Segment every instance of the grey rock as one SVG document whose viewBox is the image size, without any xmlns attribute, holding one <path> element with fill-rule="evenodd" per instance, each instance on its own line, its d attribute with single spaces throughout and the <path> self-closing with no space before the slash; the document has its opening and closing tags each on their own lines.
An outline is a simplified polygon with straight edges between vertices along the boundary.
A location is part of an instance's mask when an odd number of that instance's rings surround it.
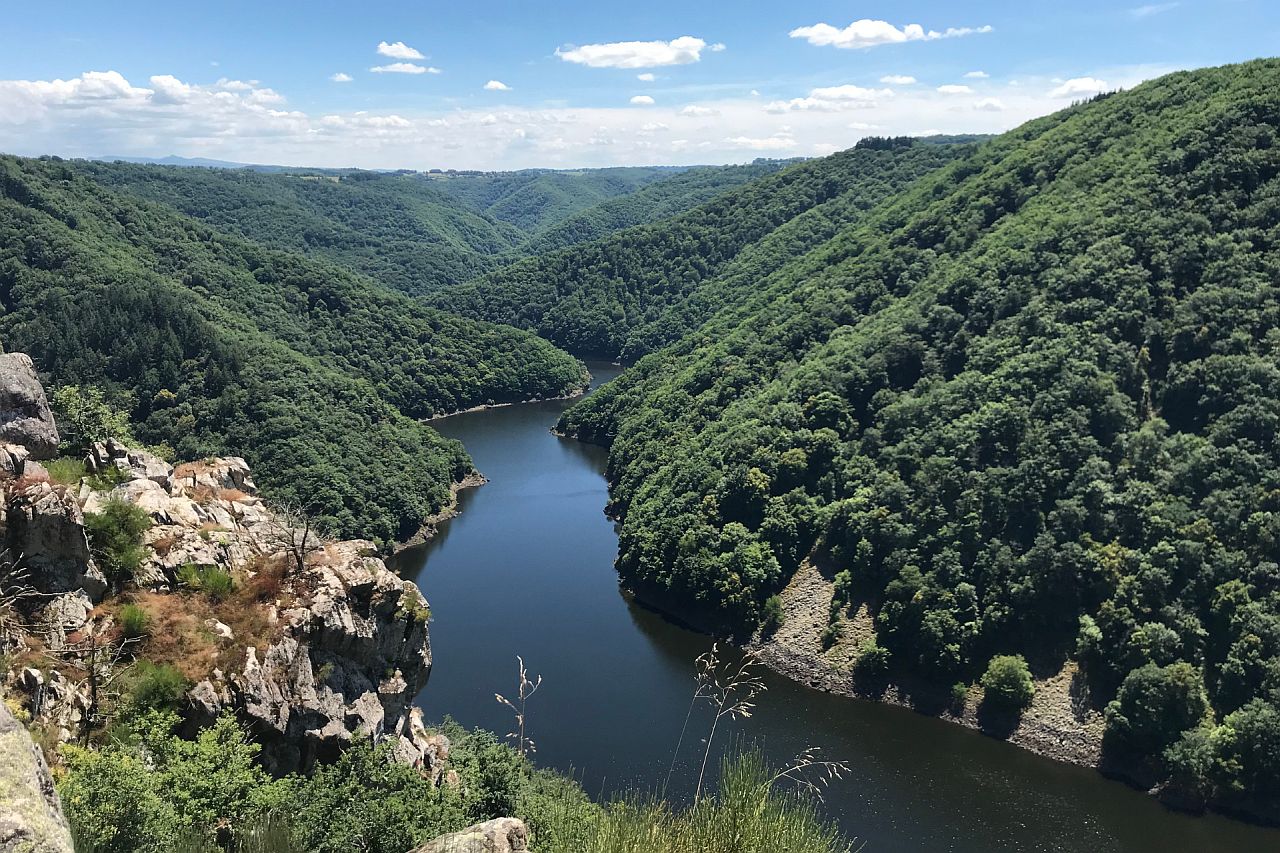
<svg viewBox="0 0 1280 853">
<path fill-rule="evenodd" d="M 73 853 L 71 837 L 54 784 L 42 754 L 26 730 L 13 716 L 4 703 L 0 701 L 0 853 Z"/>
<path fill-rule="evenodd" d="M 2 444 L 0 448 L 0 476 L 8 478 L 17 478 L 23 476 L 30 453 L 24 446 L 12 444 Z"/>
<path fill-rule="evenodd" d="M 0 353 L 0 441 L 25 447 L 35 460 L 52 459 L 58 455 L 60 439 L 44 389 L 39 380 L 32 360 L 24 353 Z"/>
<path fill-rule="evenodd" d="M 413 853 L 527 853 L 527 828 L 523 822 L 515 818 L 497 818 L 436 839 L 416 849 Z"/>
<path fill-rule="evenodd" d="M 83 592 L 90 602 L 100 602 L 107 588 L 105 579 L 92 560 L 80 507 L 74 498 L 56 490 L 48 482 L 39 482 L 10 493 L 4 519 L 4 540 L 10 555 L 15 558 L 20 555 L 29 571 L 28 581 L 41 593 L 51 594 Z"/>
</svg>

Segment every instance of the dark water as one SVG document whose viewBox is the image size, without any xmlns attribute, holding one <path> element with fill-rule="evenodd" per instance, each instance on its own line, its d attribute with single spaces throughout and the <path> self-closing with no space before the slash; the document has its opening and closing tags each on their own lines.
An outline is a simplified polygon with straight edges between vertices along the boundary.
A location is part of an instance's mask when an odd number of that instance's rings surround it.
<svg viewBox="0 0 1280 853">
<path fill-rule="evenodd" d="M 689 708 L 694 660 L 711 642 L 623 599 L 612 565 L 618 545 L 613 525 L 602 513 L 606 500 L 603 450 L 556 437 L 548 432 L 567 403 L 548 401 L 461 415 L 436 423 L 438 430 L 463 442 L 490 484 L 463 494 L 461 516 L 445 524 L 434 541 L 401 555 L 399 569 L 422 587 L 432 607 L 433 674 L 418 700 L 431 720 L 450 714 L 465 725 L 509 732 L 512 718 L 493 696 L 515 692 L 517 654 L 545 681 L 529 705 L 529 724 L 539 763 L 575 773 L 592 795 L 662 787 Z M 738 723 L 728 736 L 752 739 L 780 764 L 810 744 L 850 764 L 851 773 L 828 793 L 825 809 L 849 833 L 867 842 L 866 851 L 1078 851 L 1082 853 L 1194 851 L 1280 851 L 1280 834 L 1213 816 L 1198 818 L 1171 813 L 1143 794 L 1086 770 L 1041 759 L 998 741 L 903 709 L 831 696 L 771 676 L 754 718 Z M 696 778 L 708 718 L 695 712 L 668 791 L 687 797 Z M 600 382 L 613 377 L 617 369 L 591 365 Z"/>
</svg>

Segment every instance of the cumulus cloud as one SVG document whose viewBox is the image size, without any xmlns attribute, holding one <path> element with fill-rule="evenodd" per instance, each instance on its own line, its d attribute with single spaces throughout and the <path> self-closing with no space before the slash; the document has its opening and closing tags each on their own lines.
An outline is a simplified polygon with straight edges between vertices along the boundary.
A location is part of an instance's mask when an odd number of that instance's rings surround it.
<svg viewBox="0 0 1280 853">
<path fill-rule="evenodd" d="M 727 138 L 725 142 L 730 148 L 758 151 L 774 151 L 795 149 L 799 143 L 792 136 L 786 133 L 780 133 L 770 137 L 754 137 L 740 136 Z"/>
<path fill-rule="evenodd" d="M 656 75 L 649 72 L 637 74 L 637 79 L 643 82 L 654 82 L 656 79 Z"/>
<path fill-rule="evenodd" d="M 378 44 L 376 51 L 380 55 L 401 60 L 421 60 L 426 58 L 424 54 L 401 41 L 390 43 L 383 41 Z"/>
<path fill-rule="evenodd" d="M 690 64 L 700 61 L 702 51 L 708 49 L 707 43 L 702 39 L 690 36 L 683 36 L 669 41 L 635 41 L 595 44 L 558 48 L 556 53 L 562 60 L 595 68 L 616 68 L 629 69 Z M 710 50 L 724 49 L 723 45 L 712 45 Z"/>
<path fill-rule="evenodd" d="M 918 82 L 915 77 L 907 75 L 892 74 L 880 77 L 879 82 L 892 85 L 912 85 Z"/>
<path fill-rule="evenodd" d="M 989 78 L 989 74 L 987 72 L 980 70 L 976 70 L 965 73 L 963 76 L 968 79 L 985 79 Z"/>
<path fill-rule="evenodd" d="M 870 89 L 850 84 L 833 87 L 823 87 L 812 89 L 807 97 L 792 99 L 788 101 L 775 101 L 765 106 L 766 112 L 779 113 L 794 111 L 821 111 L 832 112 L 853 109 L 869 109 L 877 106 L 879 98 L 891 97 L 894 93 L 888 89 Z"/>
<path fill-rule="evenodd" d="M 937 87 L 937 91 L 942 94 L 949 95 L 956 95 L 971 94 L 973 90 L 968 85 L 950 84 L 946 84 Z"/>
<path fill-rule="evenodd" d="M 346 73 L 340 72 L 335 73 L 328 78 L 333 82 L 338 83 L 343 83 L 352 82 L 354 78 Z"/>
<path fill-rule="evenodd" d="M 907 24 L 900 28 L 883 20 L 860 19 L 841 29 L 826 23 L 796 28 L 788 34 L 793 38 L 802 38 L 816 46 L 832 46 L 843 49 L 865 49 L 881 45 L 901 43 L 912 41 L 929 41 L 991 32 L 993 28 L 989 25 L 974 27 L 952 27 L 942 31 L 926 30 L 919 24 Z"/>
<path fill-rule="evenodd" d="M 936 85 L 895 88 L 889 97 L 882 87 L 831 86 L 798 92 L 807 96 L 775 115 L 763 112 L 769 98 L 756 99 L 735 88 L 696 100 L 633 106 L 624 93 L 609 107 L 561 106 L 431 109 L 406 105 L 391 109 L 328 114 L 291 108 L 280 93 L 255 80 L 209 82 L 163 74 L 133 81 L 114 71 L 93 71 L 68 80 L 0 80 L 0 150 L 29 155 L 98 156 L 104 153 L 153 156 L 171 153 L 245 162 L 376 168 L 500 168 L 608 166 L 650 162 L 683 163 L 748 162 L 758 156 L 806 156 L 834 145 L 845 149 L 866 134 L 919 135 L 926 133 L 997 133 L 1065 105 L 1048 93 L 1064 80 L 1026 77 L 1019 88 L 1005 82 L 984 84 L 980 95 L 950 96 L 936 92 Z M 1116 86 L 1128 86 L 1171 69 L 1140 66 L 1107 68 L 1102 75 Z"/>
<path fill-rule="evenodd" d="M 429 66 L 423 66 L 415 63 L 405 62 L 397 62 L 384 65 L 371 67 L 369 70 L 374 73 L 390 73 L 418 75 L 428 73 L 433 74 L 437 74 L 441 73 L 441 69 Z"/>
<path fill-rule="evenodd" d="M 631 97 L 630 102 L 633 105 L 650 106 L 655 104 L 655 100 L 653 97 L 646 95 L 639 95 Z"/>
<path fill-rule="evenodd" d="M 1070 78 L 1049 92 L 1050 97 L 1059 98 L 1090 96 L 1111 89 L 1110 84 L 1103 80 L 1086 76 L 1087 77 Z"/>
<path fill-rule="evenodd" d="M 491 79 L 483 85 L 483 89 L 487 91 L 510 91 L 510 87 L 501 81 Z"/>
</svg>

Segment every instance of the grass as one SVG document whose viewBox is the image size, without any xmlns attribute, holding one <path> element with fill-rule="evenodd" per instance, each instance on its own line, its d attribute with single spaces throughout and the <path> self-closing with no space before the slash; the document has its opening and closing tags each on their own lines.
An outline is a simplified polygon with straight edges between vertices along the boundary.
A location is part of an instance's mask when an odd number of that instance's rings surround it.
<svg viewBox="0 0 1280 853">
<path fill-rule="evenodd" d="M 78 484 L 88 473 L 83 460 L 71 457 L 63 457 L 44 463 L 46 469 L 52 482 L 56 484 L 70 486 Z"/>
<path fill-rule="evenodd" d="M 677 808 L 660 799 L 631 796 L 614 802 L 593 815 L 584 817 L 581 812 L 568 812 L 572 825 L 548 824 L 544 814 L 542 835 L 557 839 L 553 846 L 540 845 L 538 837 L 530 847 L 548 853 L 765 853 L 851 853 L 855 843 L 843 837 L 836 827 L 820 818 L 815 798 L 782 789 L 779 775 L 773 773 L 760 752 L 752 750 L 723 761 L 719 791 L 686 808 Z"/>
</svg>

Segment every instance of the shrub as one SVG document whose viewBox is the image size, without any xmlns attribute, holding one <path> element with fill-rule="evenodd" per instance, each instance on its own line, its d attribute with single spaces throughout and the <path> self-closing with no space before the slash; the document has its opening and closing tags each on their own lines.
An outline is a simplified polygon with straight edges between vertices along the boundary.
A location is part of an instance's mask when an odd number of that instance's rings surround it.
<svg viewBox="0 0 1280 853">
<path fill-rule="evenodd" d="M 951 699 L 953 707 L 962 711 L 967 700 L 969 686 L 963 681 L 954 683 L 951 689 Z"/>
<path fill-rule="evenodd" d="M 149 613 L 141 607 L 134 604 L 126 604 L 121 609 L 119 615 L 119 623 L 124 636 L 131 639 L 143 637 L 149 632 L 151 621 Z"/>
<path fill-rule="evenodd" d="M 829 649 L 836 644 L 842 635 L 842 629 L 840 624 L 836 622 L 832 622 L 825 627 L 820 636 L 821 647 L 825 650 Z"/>
<path fill-rule="evenodd" d="M 860 646 L 858 656 L 854 664 L 854 670 L 858 675 L 867 676 L 880 676 L 887 672 L 891 658 L 891 652 L 886 648 L 879 645 L 874 638 L 864 641 Z"/>
<path fill-rule="evenodd" d="M 1106 708 L 1106 735 L 1122 746 L 1143 754 L 1158 755 L 1180 738 L 1182 733 L 1197 726 L 1205 719 L 1209 706 L 1202 678 L 1198 670 L 1184 661 L 1165 666 L 1150 663 L 1131 671 L 1125 678 L 1115 698 Z"/>
<path fill-rule="evenodd" d="M 73 452 L 84 452 L 91 444 L 113 438 L 126 444 L 134 444 L 127 415 L 109 404 L 100 388 L 63 385 L 53 391 L 50 401 L 57 421 L 64 447 Z"/>
<path fill-rule="evenodd" d="M 761 627 L 762 635 L 769 636 L 773 634 L 782 626 L 785 617 L 784 610 L 780 596 L 774 595 L 768 598 L 763 605 L 761 621 Z"/>
<path fill-rule="evenodd" d="M 1022 710 L 1029 705 L 1034 695 L 1034 686 L 1026 660 L 1020 655 L 998 655 L 992 658 L 981 680 L 984 691 L 984 701 L 1009 709 Z"/>
<path fill-rule="evenodd" d="M 144 532 L 150 528 L 151 521 L 147 513 L 138 507 L 118 499 L 109 499 L 103 506 L 100 512 L 85 514 L 85 524 L 94 557 L 109 581 L 117 587 L 132 576 L 137 571 L 146 552 L 142 544 Z"/>
<path fill-rule="evenodd" d="M 234 591 L 235 583 L 232 574 L 213 565 L 199 565 L 189 562 L 178 569 L 177 580 L 185 586 L 207 596 L 214 601 L 220 601 L 227 597 Z"/>
<path fill-rule="evenodd" d="M 188 680 L 176 667 L 165 664 L 157 664 L 147 660 L 140 660 L 137 665 L 133 674 L 133 680 L 129 690 L 129 703 L 135 711 L 175 709 L 191 685 Z"/>
<path fill-rule="evenodd" d="M 77 485 L 87 474 L 87 470 L 83 460 L 71 457 L 63 457 L 44 463 L 46 469 L 52 482 L 63 485 Z"/>
</svg>

